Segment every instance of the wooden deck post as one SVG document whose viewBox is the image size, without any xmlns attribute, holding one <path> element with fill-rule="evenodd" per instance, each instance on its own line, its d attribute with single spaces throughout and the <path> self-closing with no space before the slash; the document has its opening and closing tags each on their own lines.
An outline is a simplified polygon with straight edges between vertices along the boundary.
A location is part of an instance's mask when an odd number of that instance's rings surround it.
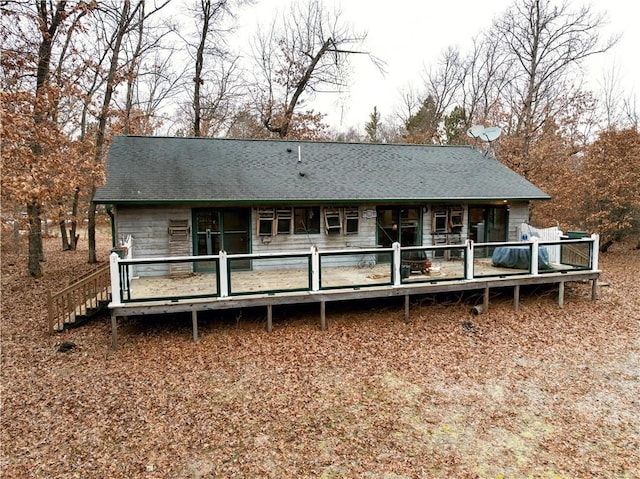
<svg viewBox="0 0 640 479">
<path fill-rule="evenodd" d="M 112 349 L 116 350 L 118 349 L 117 328 L 117 317 L 114 313 L 111 316 L 111 321 L 112 343 Z"/>
<path fill-rule="evenodd" d="M 404 322 L 407 323 L 409 322 L 410 304 L 410 297 L 409 295 L 405 295 L 405 305 L 404 318 Z"/>
<path fill-rule="evenodd" d="M 517 284 L 514 287 L 514 310 L 517 311 L 519 310 L 520 294 L 520 286 L 521 285 Z"/>
<path fill-rule="evenodd" d="M 474 275 L 474 242 L 468 239 L 466 243 L 465 258 L 465 280 L 472 280 Z"/>
<path fill-rule="evenodd" d="M 320 324 L 321 330 L 326 330 L 326 303 L 324 299 L 320 301 Z"/>
<path fill-rule="evenodd" d="M 591 297 L 593 301 L 597 300 L 598 298 L 598 279 L 596 278 L 592 280 L 592 288 Z"/>
<path fill-rule="evenodd" d="M 52 295 L 50 290 L 48 290 L 47 295 L 47 305 L 49 324 L 49 333 L 52 334 L 54 333 L 54 321 L 53 306 L 53 302 Z"/>
<path fill-rule="evenodd" d="M 119 262 L 119 258 L 118 254 L 114 252 L 110 256 L 110 269 L 111 291 L 111 302 L 116 305 L 121 305 L 121 292 L 120 275 L 118 263 Z"/>
<path fill-rule="evenodd" d="M 195 310 L 192 310 L 192 317 L 193 335 L 193 339 L 194 343 L 198 343 L 198 329 L 197 314 L 197 310 L 193 309 Z"/>
<path fill-rule="evenodd" d="M 272 331 L 272 304 L 268 304 L 267 307 L 267 332 L 271 333 Z"/>
<path fill-rule="evenodd" d="M 538 238 L 532 236 L 531 241 L 531 248 L 530 267 L 532 275 L 539 275 L 539 249 Z"/>
<path fill-rule="evenodd" d="M 489 306 L 489 286 L 490 285 L 486 284 L 484 289 L 483 302 L 483 311 L 485 314 L 488 310 Z"/>
<path fill-rule="evenodd" d="M 560 280 L 559 284 L 558 301 L 558 305 L 561 307 L 565 306 L 564 305 L 564 290 L 565 282 Z"/>
<path fill-rule="evenodd" d="M 400 286 L 402 282 L 401 273 L 401 247 L 400 243 L 396 241 L 392 244 L 393 252 L 393 274 L 392 281 L 394 286 Z"/>
</svg>

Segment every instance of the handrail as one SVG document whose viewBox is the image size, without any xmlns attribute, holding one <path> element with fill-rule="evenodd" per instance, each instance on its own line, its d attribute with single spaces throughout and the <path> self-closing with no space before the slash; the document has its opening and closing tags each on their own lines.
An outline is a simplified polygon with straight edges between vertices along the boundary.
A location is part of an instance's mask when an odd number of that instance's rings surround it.
<svg viewBox="0 0 640 479">
<path fill-rule="evenodd" d="M 524 272 L 514 270 L 513 274 L 539 275 L 538 254 L 542 247 L 558 245 L 562 246 L 582 244 L 586 245 L 590 259 L 588 266 L 577 265 L 575 269 L 597 271 L 598 263 L 597 257 L 599 236 L 593 235 L 589 238 L 554 241 L 539 241 L 536 237 L 528 241 L 484 243 L 475 243 L 469 239 L 463 245 L 438 245 L 401 247 L 399 243 L 394 243 L 391 248 L 337 249 L 320 250 L 314 245 L 307 251 L 229 254 L 223 251 L 216 255 L 188 256 L 155 258 L 121 259 L 114 252 L 111 256 L 112 306 L 121 306 L 126 302 L 164 300 L 164 296 L 137 298 L 131 296 L 128 285 L 130 278 L 131 269 L 137 265 L 182 262 L 192 262 L 209 261 L 215 264 L 216 279 L 215 292 L 206 289 L 188 296 L 169 297 L 170 300 L 215 297 L 223 298 L 247 294 L 276 294 L 291 291 L 307 291 L 311 293 L 334 288 L 348 288 L 358 286 L 382 286 L 399 287 L 404 284 L 401 268 L 404 252 L 424 251 L 428 254 L 446 250 L 458 250 L 462 252 L 460 258 L 464 261 L 462 273 L 454 277 L 439 279 L 435 277 L 412 278 L 412 282 L 433 282 L 452 280 L 470 281 L 484 279 L 491 276 L 505 276 L 504 272 L 474 276 L 474 260 L 482 258 L 476 256 L 476 249 L 501 246 L 514 247 L 528 247 L 530 252 L 528 270 Z M 275 260 L 280 259 L 308 258 L 309 262 L 305 265 L 308 275 L 308 284 L 305 279 L 294 289 L 262 287 L 258 290 L 238 288 L 232 288 L 232 262 L 242 260 Z M 389 280 L 378 280 L 376 284 L 356 285 L 336 283 L 334 280 L 331 285 L 323 284 L 321 280 L 325 266 L 321 260 L 330 256 L 351 255 L 359 256 L 370 254 L 387 254 L 391 263 Z M 153 269 L 157 273 L 161 268 Z"/>
<path fill-rule="evenodd" d="M 99 308 L 99 302 L 108 300 L 110 283 L 109 266 L 108 264 L 82 276 L 77 280 L 62 290 L 54 294 L 49 290 L 47 296 L 47 304 L 49 327 L 50 333 L 64 329 L 65 324 L 73 323 L 76 316 L 86 313 L 87 308 Z"/>
</svg>

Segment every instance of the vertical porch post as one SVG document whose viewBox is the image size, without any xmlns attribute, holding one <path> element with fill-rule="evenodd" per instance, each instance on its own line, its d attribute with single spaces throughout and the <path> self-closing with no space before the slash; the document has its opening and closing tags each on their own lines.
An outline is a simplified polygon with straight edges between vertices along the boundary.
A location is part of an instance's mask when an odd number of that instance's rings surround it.
<svg viewBox="0 0 640 479">
<path fill-rule="evenodd" d="M 599 235 L 597 234 L 592 234 L 591 236 L 592 242 L 593 240 L 592 247 L 592 269 L 593 271 L 597 271 L 599 266 Z"/>
<path fill-rule="evenodd" d="M 323 298 L 320 302 L 320 325 L 322 331 L 326 330 L 326 303 L 324 299 Z"/>
<path fill-rule="evenodd" d="M 409 322 L 410 304 L 410 297 L 407 293 L 407 295 L 405 295 L 405 305 L 404 318 L 404 322 L 407 323 Z"/>
<path fill-rule="evenodd" d="M 564 305 L 564 298 L 565 282 L 560 280 L 559 284 L 558 301 L 558 305 L 562 308 Z"/>
<path fill-rule="evenodd" d="M 267 332 L 271 333 L 272 331 L 272 304 L 268 304 L 267 307 Z"/>
<path fill-rule="evenodd" d="M 489 306 L 489 286 L 487 282 L 485 285 L 483 297 L 483 311 L 485 314 L 488 310 Z"/>
<path fill-rule="evenodd" d="M 514 287 L 514 310 L 517 311 L 519 310 L 520 294 L 520 286 L 521 285 L 517 284 Z"/>
<path fill-rule="evenodd" d="M 226 251 L 219 251 L 219 291 L 220 297 L 228 297 L 229 295 L 228 265 L 228 260 Z"/>
<path fill-rule="evenodd" d="M 532 236 L 531 241 L 531 259 L 530 257 L 531 273 L 533 275 L 539 275 L 539 249 L 538 238 Z"/>
<path fill-rule="evenodd" d="M 591 239 L 593 240 L 592 247 L 592 259 L 591 263 L 593 271 L 597 271 L 599 267 L 599 234 L 592 234 Z M 591 296 L 593 301 L 598 300 L 598 278 L 592 279 L 592 292 Z"/>
<path fill-rule="evenodd" d="M 192 316 L 193 336 L 193 342 L 196 343 L 198 342 L 198 329 L 197 314 L 197 310 L 193 309 L 195 310 L 192 310 Z"/>
<path fill-rule="evenodd" d="M 111 291 L 111 303 L 115 305 L 121 305 L 121 290 L 119 268 L 119 258 L 118 254 L 114 252 L 110 256 L 110 269 Z"/>
<path fill-rule="evenodd" d="M 401 246 L 399 242 L 395 242 L 392 244 L 393 252 L 393 286 L 401 286 Z"/>
<path fill-rule="evenodd" d="M 466 242 L 465 259 L 465 280 L 473 280 L 474 262 L 474 242 L 468 239 Z"/>
<path fill-rule="evenodd" d="M 311 283 L 311 291 L 320 291 L 320 266 L 319 251 L 316 245 L 312 245 L 311 248 L 311 276 L 312 274 Z"/>
</svg>

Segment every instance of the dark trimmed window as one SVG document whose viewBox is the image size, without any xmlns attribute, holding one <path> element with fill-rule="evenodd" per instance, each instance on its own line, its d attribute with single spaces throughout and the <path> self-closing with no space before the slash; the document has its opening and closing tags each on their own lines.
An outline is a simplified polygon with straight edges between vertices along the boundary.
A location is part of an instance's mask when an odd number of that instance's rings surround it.
<svg viewBox="0 0 640 479">
<path fill-rule="evenodd" d="M 320 234 L 320 207 L 294 207 L 294 234 Z"/>
<path fill-rule="evenodd" d="M 358 207 L 344 207 L 344 223 L 345 227 L 344 234 L 357 234 L 359 229 L 359 211 Z"/>
</svg>

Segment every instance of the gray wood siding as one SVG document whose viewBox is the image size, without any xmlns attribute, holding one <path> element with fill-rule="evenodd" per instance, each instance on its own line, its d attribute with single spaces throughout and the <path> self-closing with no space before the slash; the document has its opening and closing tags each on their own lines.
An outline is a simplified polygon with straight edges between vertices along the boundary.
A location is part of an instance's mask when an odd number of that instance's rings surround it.
<svg viewBox="0 0 640 479">
<path fill-rule="evenodd" d="M 119 205 L 116 211 L 116 237 L 118 242 L 131 234 L 132 240 L 132 258 L 142 258 L 165 257 L 170 256 L 169 239 L 168 229 L 170 220 L 187 220 L 190 228 L 188 255 L 192 255 L 192 243 L 191 239 L 193 231 L 191 223 L 191 208 L 178 206 L 125 206 Z M 134 268 L 134 276 L 145 275 L 162 275 L 169 274 L 168 264 L 160 264 L 156 265 L 139 265 Z"/>
<path fill-rule="evenodd" d="M 279 234 L 274 236 L 260 237 L 257 233 L 257 226 L 256 209 L 252 210 L 252 253 L 275 253 L 297 251 L 309 251 L 314 244 L 321 250 L 344 249 L 352 249 L 357 253 L 353 256 L 349 255 L 326 258 L 324 262 L 325 267 L 329 262 L 332 266 L 357 264 L 361 259 L 361 255 L 357 254 L 358 250 L 376 248 L 376 218 L 363 218 L 363 210 L 375 210 L 375 205 L 359 206 L 358 234 L 326 234 L 324 227 L 324 215 L 323 208 L 321 208 L 321 232 L 317 234 Z M 292 259 L 290 260 L 280 260 L 279 268 L 295 268 L 306 267 L 305 259 Z M 273 267 L 274 262 L 267 262 L 253 261 L 253 269 L 265 268 L 268 263 Z"/>
<path fill-rule="evenodd" d="M 180 220 L 187 221 L 189 226 L 189 237 L 180 251 L 187 255 L 193 255 L 193 241 L 192 208 L 187 206 L 121 206 L 117 206 L 115 230 L 117 242 L 122 242 L 129 234 L 133 239 L 132 258 L 141 258 L 168 257 L 172 255 L 168 230 L 170 220 Z M 257 209 L 251 209 L 251 253 L 277 253 L 297 251 L 309 252 L 312 245 L 317 246 L 321 251 L 349 249 L 354 251 L 353 255 L 327 257 L 323 261 L 324 265 L 352 265 L 363 260 L 364 256 L 359 254 L 359 250 L 376 248 L 376 236 L 377 218 L 363 218 L 363 211 L 376 210 L 376 205 L 359 206 L 359 226 L 357 234 L 326 234 L 322 220 L 320 234 L 279 234 L 274 236 L 262 237 L 257 234 Z M 528 202 L 517 202 L 510 205 L 509 216 L 508 241 L 519 241 L 517 226 L 529 220 L 529 211 Z M 306 267 L 306 260 L 301 258 L 293 258 L 289 260 L 255 260 L 251 262 L 254 269 L 275 268 L 293 268 Z M 432 222 L 433 204 L 423 210 L 422 223 L 422 245 L 427 246 L 433 245 Z M 169 265 L 164 265 L 139 265 L 134 271 L 134 275 L 169 275 Z M 464 243 L 468 237 L 468 205 L 465 204 L 461 241 Z"/>
<path fill-rule="evenodd" d="M 302 251 L 307 251 L 315 244 L 320 250 L 333 249 L 358 248 L 376 248 L 375 240 L 376 236 L 376 218 L 363 218 L 361 213 L 365 210 L 375 210 L 375 206 L 369 205 L 359 207 L 359 226 L 357 234 L 343 234 L 327 235 L 321 221 L 321 232 L 317 234 L 279 234 L 274 236 L 260 237 L 256 230 L 257 226 L 256 209 L 252 210 L 252 219 L 251 232 L 253 253 Z M 323 217 L 323 211 L 321 207 L 321 217 Z"/>
<path fill-rule="evenodd" d="M 523 223 L 529 223 L 529 202 L 518 202 L 516 203 L 511 203 L 509 210 L 508 241 L 520 241 L 519 232 L 518 227 Z"/>
<path fill-rule="evenodd" d="M 430 206 L 423 211 L 423 231 L 422 246 L 429 246 L 434 245 L 433 222 L 433 209 L 440 207 L 450 207 L 448 206 L 462 207 L 463 211 L 462 228 L 461 227 L 460 240 L 463 245 L 468 238 L 468 204 L 455 204 L 453 205 L 428 205 Z"/>
</svg>

